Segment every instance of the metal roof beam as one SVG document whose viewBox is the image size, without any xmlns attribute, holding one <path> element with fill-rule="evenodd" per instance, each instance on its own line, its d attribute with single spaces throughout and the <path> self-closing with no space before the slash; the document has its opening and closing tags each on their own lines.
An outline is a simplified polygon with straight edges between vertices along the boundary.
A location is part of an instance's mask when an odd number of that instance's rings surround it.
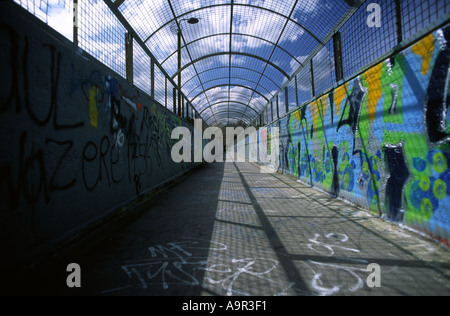
<svg viewBox="0 0 450 316">
<path fill-rule="evenodd" d="M 260 40 L 266 42 L 271 45 L 273 45 L 287 54 L 301 65 L 303 65 L 298 59 L 298 58 L 293 55 L 284 48 L 268 40 L 255 35 L 240 33 L 234 33 L 231 35 L 235 35 L 248 37 Z M 183 46 L 181 48 L 185 48 L 189 45 L 201 40 L 206 39 L 217 36 L 222 36 L 229 35 L 229 33 L 216 33 L 218 34 L 213 34 L 198 38 L 190 42 Z M 165 59 L 161 62 L 162 65 L 174 55 L 177 53 L 176 51 L 171 54 Z"/>
<path fill-rule="evenodd" d="M 200 115 L 202 114 L 209 109 L 217 105 L 228 103 L 235 104 L 243 105 L 244 107 L 249 108 L 257 114 L 259 113 L 254 109 L 246 104 L 242 102 L 236 101 L 223 101 L 215 103 L 208 107 L 203 109 L 200 111 Z"/>
<path fill-rule="evenodd" d="M 220 53 L 216 53 L 202 56 L 202 57 L 196 59 L 185 65 L 172 76 L 172 80 L 181 72 L 183 71 L 190 66 L 193 65 L 198 62 L 208 58 L 224 55 L 233 55 L 244 56 L 256 59 L 262 61 L 267 64 L 271 66 L 277 70 L 287 78 L 290 79 L 290 76 L 282 69 L 277 65 L 259 56 L 247 53 L 241 52 L 218 52 Z"/>
<path fill-rule="evenodd" d="M 292 22 L 304 30 L 310 35 L 319 43 L 325 44 L 311 31 L 307 28 L 294 19 L 268 8 L 261 7 L 256 5 L 241 3 L 235 3 L 232 5 L 237 6 L 250 7 L 266 11 L 280 16 Z M 178 18 L 188 15 L 190 15 L 198 11 L 211 8 L 225 6 L 230 6 L 230 3 L 224 3 L 220 4 L 217 4 L 206 6 L 189 11 L 184 13 L 177 17 Z M 170 25 L 176 19 L 172 19 L 160 27 L 156 30 L 144 41 L 145 43 L 159 31 L 168 25 Z"/>
<path fill-rule="evenodd" d="M 242 69 L 248 71 L 254 72 L 258 74 L 259 75 L 261 75 L 270 81 L 279 89 L 282 87 L 280 86 L 276 83 L 269 77 L 253 69 L 248 68 L 239 66 L 235 66 L 232 68 L 237 69 Z M 199 75 L 201 75 L 210 71 L 212 71 L 220 69 L 227 69 L 230 67 L 226 66 L 219 66 L 221 67 L 216 67 L 205 70 L 206 71 L 199 72 Z M 192 80 L 198 77 L 196 75 L 192 77 L 184 83 L 183 87 Z"/>
<path fill-rule="evenodd" d="M 215 81 L 221 80 L 228 79 L 230 80 L 229 84 L 230 86 L 234 86 L 234 84 L 231 84 L 231 79 L 235 79 L 247 81 L 251 83 L 256 85 L 258 83 L 251 80 L 245 78 L 235 77 L 220 77 L 216 78 L 203 82 L 203 85 L 200 85 L 191 90 L 191 91 L 186 94 L 189 95 L 200 87 L 202 87 L 208 83 Z M 269 94 L 272 95 L 272 93 L 262 86 L 259 86 L 263 89 Z"/>
<path fill-rule="evenodd" d="M 119 6 L 126 0 L 116 0 L 114 3 L 114 4 L 116 7 L 117 8 L 121 7 Z"/>
<path fill-rule="evenodd" d="M 191 103 L 197 98 L 204 93 L 205 93 L 216 88 L 223 87 L 227 87 L 230 85 L 226 84 L 221 84 L 223 85 L 219 85 L 211 87 L 203 91 L 194 97 L 191 101 Z M 233 87 L 239 87 L 250 90 L 259 95 L 263 98 L 268 102 L 269 100 L 268 98 L 256 90 L 251 88 L 247 86 L 234 84 Z"/>
<path fill-rule="evenodd" d="M 229 110 L 231 111 L 226 110 L 224 111 L 219 111 L 214 113 L 217 118 L 220 118 L 225 116 L 223 115 L 228 115 L 228 113 L 235 115 L 237 116 L 231 116 L 229 117 L 238 118 L 242 116 L 242 113 L 237 111 Z M 250 121 L 253 119 L 247 115 L 246 115 L 244 116 L 246 120 Z M 213 116 L 207 117 L 209 116 L 204 116 L 205 120 L 207 120 Z"/>
</svg>

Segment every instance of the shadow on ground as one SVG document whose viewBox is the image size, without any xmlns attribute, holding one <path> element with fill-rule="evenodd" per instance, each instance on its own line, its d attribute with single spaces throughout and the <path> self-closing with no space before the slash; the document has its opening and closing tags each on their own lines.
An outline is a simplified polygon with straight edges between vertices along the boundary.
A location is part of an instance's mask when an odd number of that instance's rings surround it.
<svg viewBox="0 0 450 316">
<path fill-rule="evenodd" d="M 341 201 L 307 187 L 286 176 L 278 174 L 261 174 L 257 166 L 249 163 L 226 162 L 207 165 L 185 179 L 169 190 L 146 202 L 146 211 L 139 217 L 121 224 L 63 258 L 56 267 L 55 278 L 40 288 L 40 294 L 63 295 L 119 295 L 186 296 L 215 295 L 226 296 L 363 295 L 450 295 L 450 251 L 419 235 L 384 221 Z M 81 266 L 82 286 L 78 289 L 69 289 L 66 285 L 66 266 L 73 261 Z M 379 266 L 381 287 L 368 287 L 367 279 L 374 280 L 367 268 L 372 262 Z"/>
</svg>

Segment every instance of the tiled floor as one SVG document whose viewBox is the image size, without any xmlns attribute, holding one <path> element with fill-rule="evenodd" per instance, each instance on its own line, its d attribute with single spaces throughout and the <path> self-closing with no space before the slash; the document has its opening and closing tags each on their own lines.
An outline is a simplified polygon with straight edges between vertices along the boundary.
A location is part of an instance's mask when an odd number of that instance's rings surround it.
<svg viewBox="0 0 450 316">
<path fill-rule="evenodd" d="M 224 296 L 231 295 L 270 296 L 289 295 L 450 295 L 450 251 L 432 241 L 413 232 L 377 218 L 364 211 L 306 186 L 289 177 L 278 174 L 261 174 L 255 164 L 227 162 L 206 165 L 157 197 L 146 203 L 146 210 L 140 216 L 104 233 L 84 247 L 67 256 L 61 263 L 61 270 L 70 262 L 79 263 L 82 273 L 82 288 L 69 290 L 65 283 L 66 271 L 45 289 L 52 294 L 183 296 L 215 295 Z M 381 287 L 370 287 L 369 281 L 379 281 Z M 380 270 L 368 270 L 369 264 L 377 264 Z"/>
</svg>

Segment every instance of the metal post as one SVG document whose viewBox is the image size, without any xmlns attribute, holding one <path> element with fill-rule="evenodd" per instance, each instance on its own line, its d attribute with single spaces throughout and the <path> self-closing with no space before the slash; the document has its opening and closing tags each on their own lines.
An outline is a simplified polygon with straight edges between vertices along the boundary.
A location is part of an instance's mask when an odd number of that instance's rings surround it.
<svg viewBox="0 0 450 316">
<path fill-rule="evenodd" d="M 173 111 L 175 115 L 177 112 L 177 88 L 174 87 L 173 90 Z"/>
<path fill-rule="evenodd" d="M 167 108 L 169 107 L 168 102 L 168 81 L 166 76 L 165 81 L 165 107 Z"/>
<path fill-rule="evenodd" d="M 289 94 L 288 87 L 285 87 L 285 102 L 286 114 L 289 113 L 289 97 L 288 92 Z"/>
<path fill-rule="evenodd" d="M 397 34 L 398 44 L 402 43 L 403 41 L 402 21 L 402 16 L 400 0 L 395 0 L 395 4 L 396 20 Z"/>
<path fill-rule="evenodd" d="M 274 119 L 274 113 L 273 102 L 270 102 L 271 110 L 271 120 L 273 123 Z"/>
<path fill-rule="evenodd" d="M 126 60 L 126 76 L 127 80 L 133 83 L 133 36 L 131 33 L 127 32 L 125 34 L 125 40 Z"/>
<path fill-rule="evenodd" d="M 341 36 L 340 32 L 337 32 L 333 37 L 334 57 L 335 65 L 335 69 L 336 81 L 338 82 L 344 79 L 343 69 L 342 54 L 342 47 Z"/>
<path fill-rule="evenodd" d="M 276 95 L 276 107 L 277 115 L 277 119 L 280 119 L 279 104 L 279 95 Z"/>
<path fill-rule="evenodd" d="M 151 77 L 151 91 L 151 96 L 154 100 L 155 96 L 155 64 L 153 59 L 151 59 Z"/>
<path fill-rule="evenodd" d="M 79 43 L 78 40 L 78 0 L 73 0 L 73 42 L 77 47 Z"/>
<path fill-rule="evenodd" d="M 183 118 L 187 117 L 185 115 L 185 99 L 181 97 L 181 99 L 182 113 L 181 117 Z"/>
<path fill-rule="evenodd" d="M 315 89 L 314 76 L 313 63 L 313 59 L 311 59 L 310 64 L 311 83 L 311 92 L 313 99 L 315 96 Z"/>
<path fill-rule="evenodd" d="M 182 35 L 181 30 L 182 29 L 178 30 L 178 70 L 179 74 L 178 75 L 178 88 L 180 91 L 181 92 L 181 83 L 182 85 L 181 70 L 182 65 L 181 47 Z M 178 116 L 182 116 L 182 100 L 181 102 L 182 98 L 181 93 L 178 94 Z"/>
</svg>

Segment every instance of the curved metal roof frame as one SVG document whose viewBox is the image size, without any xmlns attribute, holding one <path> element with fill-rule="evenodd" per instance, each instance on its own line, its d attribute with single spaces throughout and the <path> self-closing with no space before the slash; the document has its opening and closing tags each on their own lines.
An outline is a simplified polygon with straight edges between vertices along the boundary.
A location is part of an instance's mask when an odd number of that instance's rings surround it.
<svg viewBox="0 0 450 316">
<path fill-rule="evenodd" d="M 260 76 L 262 76 L 272 82 L 277 88 L 277 90 L 281 89 L 281 85 L 278 84 L 269 77 L 253 69 L 244 67 L 234 66 L 232 67 L 235 69 L 241 69 L 246 71 L 253 72 L 259 75 Z M 229 66 L 219 66 L 221 67 L 216 67 L 210 68 L 202 72 L 199 72 L 199 76 L 208 72 L 217 70 L 222 69 L 229 69 Z M 183 88 L 185 86 L 194 79 L 198 77 L 196 76 L 194 76 L 189 79 L 183 84 Z M 190 95 L 188 94 L 193 93 L 191 92 L 187 94 Z"/>
<path fill-rule="evenodd" d="M 204 108 L 206 100 L 208 106 L 211 98 L 217 102 L 219 100 L 224 100 L 232 102 L 229 97 L 233 97 L 237 101 L 247 102 L 247 104 L 252 93 L 253 92 L 247 89 L 241 91 L 241 94 L 239 91 L 235 92 L 228 88 L 226 84 L 223 84 L 222 87 L 213 87 L 206 93 L 214 93 L 207 98 L 203 94 L 203 97 L 201 93 L 196 102 L 196 105 L 200 108 L 198 109 Z M 259 102 L 261 109 L 265 104 L 265 102 Z M 220 91 L 210 91 L 218 89 Z M 242 93 L 244 91 L 248 92 L 246 94 Z M 240 89 L 245 89 L 243 88 L 237 87 Z M 233 94 L 233 96 L 230 95 Z"/>
<path fill-rule="evenodd" d="M 207 92 L 216 88 L 223 87 L 230 87 L 230 85 L 228 84 L 223 84 L 219 85 L 213 86 L 207 89 L 206 89 L 191 99 L 192 104 L 200 95 L 201 95 Z M 269 102 L 269 99 L 265 96 L 259 92 L 252 88 L 247 86 L 235 84 L 231 85 L 234 87 L 239 87 L 245 89 L 247 89 L 261 96 L 267 102 Z"/>
<path fill-rule="evenodd" d="M 206 124 L 213 126 L 224 126 L 224 124 L 230 125 L 230 121 L 235 121 L 240 123 L 241 124 L 248 124 L 252 121 L 247 121 L 237 117 L 237 116 L 228 115 L 228 113 L 224 111 L 223 116 L 219 117 L 212 121 L 206 120 L 205 119 Z M 213 123 L 215 122 L 216 124 Z"/>
<path fill-rule="evenodd" d="M 182 14 L 175 18 L 170 20 L 159 28 L 149 36 L 147 38 L 144 42 L 145 43 L 159 31 L 165 27 L 176 21 L 176 20 L 185 17 L 183 16 L 188 16 L 198 11 L 203 10 L 210 8 L 225 6 L 238 6 L 249 7 L 264 10 L 269 12 L 280 16 L 286 19 L 291 21 L 303 29 L 307 32 L 320 43 L 321 41 L 309 30 L 294 19 L 291 18 L 292 14 L 289 16 L 284 15 L 274 10 L 267 8 L 259 6 L 246 3 L 236 3 L 232 0 L 231 3 L 215 4 L 191 10 Z M 295 1 L 294 9 L 298 1 Z"/>
<path fill-rule="evenodd" d="M 228 113 L 232 114 L 236 114 L 238 116 L 233 116 L 233 118 L 239 119 L 243 121 L 244 121 L 242 118 L 242 114 L 241 112 L 233 111 L 223 110 L 214 113 L 215 119 L 223 117 L 222 116 L 222 114 Z M 246 122 L 250 123 L 253 118 L 247 115 L 244 115 L 245 121 Z M 205 120 L 208 122 L 213 116 L 205 116 Z"/>
<path fill-rule="evenodd" d="M 253 96 L 256 92 L 259 95 L 267 102 L 270 100 L 267 98 L 259 92 L 249 87 L 242 85 L 233 85 L 233 87 L 237 87 L 245 89 L 247 89 L 253 93 L 249 100 L 249 104 L 253 98 Z M 193 98 L 191 102 L 193 103 L 197 97 L 198 98 L 200 95 L 205 94 L 209 91 L 220 87 L 227 87 L 231 88 L 232 87 L 227 84 L 223 84 L 221 85 L 217 85 L 206 89 Z M 246 114 L 247 108 L 252 108 L 248 105 L 242 108 L 244 108 L 245 109 L 242 114 Z M 229 97 L 228 103 L 238 103 L 230 98 Z M 209 108 L 212 108 L 211 104 L 208 100 L 209 104 Z M 228 109 L 229 111 L 229 107 L 228 105 Z M 256 109 L 255 112 L 257 113 Z M 255 118 L 257 115 L 256 113 Z"/>
<path fill-rule="evenodd" d="M 258 111 L 257 111 L 253 108 L 244 103 L 236 101 L 222 101 L 213 104 L 203 109 L 199 112 L 200 116 L 202 114 L 209 109 L 217 105 L 222 104 L 228 104 L 232 103 L 233 105 L 236 104 L 242 105 L 247 108 L 248 108 L 253 111 L 257 114 L 258 114 Z"/>
<path fill-rule="evenodd" d="M 205 94 L 199 93 L 198 99 L 196 99 L 196 105 L 200 108 L 204 107 L 204 103 L 205 99 L 207 102 L 211 101 L 210 99 L 216 100 L 220 100 L 224 99 L 230 102 L 229 98 L 232 97 L 236 100 L 240 100 L 248 103 L 249 99 L 252 95 L 254 91 L 241 87 L 228 88 L 228 84 L 222 84 L 217 87 L 210 87 L 206 92 L 208 97 L 207 99 Z M 261 108 L 267 103 L 265 98 L 261 97 L 262 98 L 258 102 Z M 239 89 L 238 92 L 234 90 Z"/>
<path fill-rule="evenodd" d="M 192 43 L 187 44 L 182 32 L 182 40 L 190 58 L 191 62 L 184 65 L 172 76 L 172 80 L 181 73 L 185 69 L 192 65 L 203 89 L 203 91 L 207 99 L 206 91 L 210 90 L 218 86 L 207 89 L 204 88 L 204 84 L 201 80 L 197 70 L 195 64 L 201 61 L 212 57 L 225 55 L 229 55 L 229 92 L 231 89 L 231 67 L 232 56 L 244 56 L 260 60 L 266 64 L 263 72 L 263 74 L 269 65 L 279 71 L 285 78 L 290 79 L 290 76 L 281 67 L 270 61 L 270 60 L 281 37 L 283 32 L 281 32 L 277 43 L 272 43 L 274 47 L 268 60 L 260 56 L 243 52 L 232 52 L 232 41 L 231 39 L 233 35 L 233 9 L 234 1 L 232 0 L 230 5 L 231 5 L 230 39 L 229 52 L 223 52 L 201 56 L 193 61 L 188 45 Z M 192 13 L 199 10 L 204 10 L 206 7 L 191 11 L 177 17 L 170 3 L 170 0 L 168 0 L 172 10 L 174 17 L 172 22 L 169 21 L 169 24 L 175 21 L 179 28 L 179 23 L 177 19 L 179 19 Z M 253 93 L 248 102 L 249 106 L 255 93 L 261 95 L 268 103 L 269 99 L 263 95 L 255 89 L 252 89 Z M 292 9 L 289 17 L 283 16 L 286 20 L 284 29 L 291 18 L 293 12 L 296 5 Z M 311 35 L 320 43 L 320 41 L 308 30 L 300 25 L 305 31 Z M 258 6 L 248 5 L 250 7 L 261 9 L 266 9 Z M 192 104 L 196 104 L 194 102 L 198 95 L 190 100 Z M 256 86 L 257 87 L 260 85 L 262 74 Z M 276 14 L 280 13 L 267 9 L 270 12 Z M 244 116 L 247 111 L 246 107 L 242 115 Z M 228 106 L 228 112 L 230 112 L 230 108 Z M 244 85 L 240 87 L 247 88 Z M 295 4 L 299 1 L 296 0 Z"/>
<path fill-rule="evenodd" d="M 334 1 L 327 10 L 328 17 L 334 21 L 326 25 L 326 30 L 320 29 L 321 15 L 309 20 L 310 16 L 298 15 L 298 11 L 312 12 L 320 1 L 314 0 L 287 0 L 279 4 L 274 0 L 269 0 L 256 3 L 238 2 L 242 0 L 225 0 L 210 4 L 205 0 L 190 1 L 158 0 L 157 9 L 149 6 L 145 9 L 152 15 L 160 16 L 156 19 L 149 18 L 148 22 L 157 20 L 161 22 L 149 35 L 145 34 L 145 26 L 136 21 L 133 27 L 139 27 L 144 34 L 140 40 L 151 50 L 156 49 L 161 57 L 154 57 L 167 72 L 173 82 L 179 74 L 182 80 L 180 88 L 189 99 L 190 103 L 203 115 L 209 110 L 212 114 L 207 121 L 213 118 L 217 124 L 222 121 L 222 114 L 227 112 L 230 119 L 237 113 L 241 114 L 241 121 L 257 117 L 274 96 L 274 87 L 280 91 L 317 52 L 317 47 L 323 47 L 328 40 L 328 36 L 343 18 L 342 14 L 347 14 L 354 5 L 362 0 L 346 0 Z M 209 20 L 207 13 L 215 17 L 214 23 L 199 36 L 181 27 L 181 22 L 192 16 L 199 15 Z M 255 27 L 239 28 L 244 13 L 249 12 L 248 18 L 259 22 L 263 18 L 270 19 L 276 27 L 269 29 Z M 176 28 L 181 34 L 182 66 L 174 70 L 174 57 L 179 52 L 176 48 L 176 32 L 171 38 L 169 30 Z M 116 0 L 114 6 L 118 9 L 124 3 L 130 3 L 126 8 L 129 19 L 138 11 L 142 0 Z M 210 95 L 209 91 L 228 86 L 228 99 L 218 100 Z M 195 46 L 210 40 L 214 44 L 221 44 L 210 50 Z M 250 96 L 246 93 L 239 97 L 231 91 L 234 86 L 250 91 Z M 218 69 L 228 69 L 228 77 L 223 73 L 215 77 L 213 71 Z M 237 84 L 240 80 L 250 82 L 254 87 Z M 149 47 L 152 41 L 154 46 L 162 40 L 161 47 Z M 213 81 L 225 82 L 208 88 Z M 230 108 L 231 104 L 243 106 L 238 112 L 236 107 Z M 294 34 L 293 44 L 285 42 Z M 224 104 L 223 109 L 212 111 L 220 104 Z M 207 103 L 199 106 L 200 95 L 205 95 L 200 101 Z M 259 109 L 255 101 L 264 103 Z M 260 48 L 261 42 L 265 45 L 264 51 Z M 240 37 L 246 40 L 239 43 Z M 229 32 L 225 31 L 229 24 Z M 244 43 L 244 47 L 237 45 Z M 245 62 L 244 66 L 238 62 Z M 194 57 L 191 51 L 196 52 Z M 239 71 L 232 74 L 235 69 Z"/>
<path fill-rule="evenodd" d="M 290 80 L 290 75 L 286 73 L 283 69 L 274 63 L 259 56 L 247 53 L 241 52 L 219 52 L 221 53 L 216 53 L 203 56 L 191 61 L 191 62 L 186 64 L 172 76 L 172 79 L 176 78 L 180 73 L 190 66 L 195 64 L 205 59 L 207 59 L 213 57 L 224 55 L 228 55 L 233 56 L 231 55 L 243 56 L 252 58 L 257 59 L 264 62 L 266 65 L 270 65 L 271 66 L 281 73 L 285 77 Z"/>
<path fill-rule="evenodd" d="M 293 59 L 297 61 L 301 66 L 302 64 L 298 59 L 298 58 L 291 54 L 289 51 L 282 47 L 268 40 L 261 37 L 249 34 L 241 33 L 233 33 L 233 35 L 236 35 L 260 40 L 265 42 L 271 45 L 275 46 L 286 53 L 287 54 Z M 190 45 L 199 41 L 217 36 L 225 36 L 230 34 L 228 33 L 219 33 L 215 34 L 211 34 L 194 40 L 186 44 L 180 48 L 185 49 Z M 160 63 L 162 66 L 166 62 L 172 57 L 177 54 L 176 50 Z"/>
<path fill-rule="evenodd" d="M 217 105 L 220 104 L 221 106 L 231 110 L 231 109 L 235 109 L 240 108 L 238 109 L 244 113 L 251 113 L 255 117 L 260 113 L 261 109 L 256 109 L 250 106 L 246 105 L 246 103 L 232 100 L 232 101 L 227 100 L 229 99 L 222 99 L 222 101 L 218 102 L 214 102 L 213 106 L 208 104 L 208 105 L 201 109 L 200 110 L 202 114 L 200 115 L 202 115 L 209 110 L 213 110 L 217 109 Z"/>
<path fill-rule="evenodd" d="M 231 80 L 231 79 L 247 81 L 248 82 L 257 85 L 258 83 L 249 79 L 245 78 L 237 77 L 233 77 L 233 76 L 231 77 L 219 77 L 206 81 L 203 82 L 203 85 L 216 81 L 227 79 Z M 187 93 L 188 96 L 194 91 L 201 87 L 202 86 L 201 84 L 199 85 Z M 261 86 L 261 88 L 265 90 L 268 95 L 273 96 L 273 94 L 264 87 Z M 236 86 L 236 85 L 231 83 L 230 85 L 232 86 Z"/>
</svg>

